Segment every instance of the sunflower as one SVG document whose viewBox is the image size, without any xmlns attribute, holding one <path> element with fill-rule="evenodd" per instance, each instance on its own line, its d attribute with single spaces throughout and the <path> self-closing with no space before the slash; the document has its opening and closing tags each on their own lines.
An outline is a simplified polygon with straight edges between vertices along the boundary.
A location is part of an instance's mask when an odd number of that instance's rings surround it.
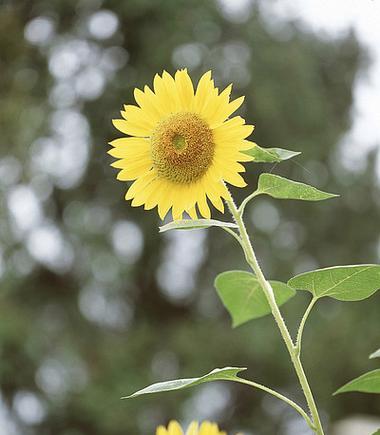
<svg viewBox="0 0 380 435">
<path fill-rule="evenodd" d="M 199 426 L 198 422 L 192 422 L 186 431 L 186 435 L 226 435 L 226 433 L 219 430 L 217 424 L 205 421 Z M 175 421 L 171 421 L 168 426 L 167 429 L 163 426 L 159 426 L 156 431 L 156 435 L 184 435 L 181 426 Z"/>
<path fill-rule="evenodd" d="M 153 83 L 153 91 L 146 85 L 143 91 L 135 88 L 134 95 L 137 105 L 125 105 L 121 114 L 124 119 L 113 120 L 114 126 L 127 136 L 110 142 L 113 148 L 108 152 L 118 160 L 111 165 L 121 170 L 116 177 L 122 181 L 134 181 L 127 192 L 125 198 L 132 201 L 132 206 L 142 206 L 146 209 L 158 208 L 159 216 L 163 219 L 171 208 L 173 219 L 181 219 L 185 211 L 193 220 L 199 217 L 210 218 L 209 200 L 218 211 L 224 212 L 223 199 L 231 198 L 225 182 L 238 187 L 245 187 L 246 183 L 239 173 L 246 171 L 241 162 L 254 160 L 242 151 L 252 148 L 254 144 L 246 139 L 252 133 L 254 126 L 246 125 L 243 118 L 239 116 L 230 117 L 243 103 L 243 96 L 230 102 L 231 84 L 221 92 L 214 85 L 210 70 L 201 77 L 195 90 L 186 69 L 175 72 L 174 77 L 164 71 L 162 76 L 156 74 Z"/>
</svg>

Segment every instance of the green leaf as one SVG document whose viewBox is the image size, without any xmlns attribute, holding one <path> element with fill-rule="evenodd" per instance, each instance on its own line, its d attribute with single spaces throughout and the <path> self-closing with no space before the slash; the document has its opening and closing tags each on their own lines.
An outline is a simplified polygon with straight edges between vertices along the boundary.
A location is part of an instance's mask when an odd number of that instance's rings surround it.
<svg viewBox="0 0 380 435">
<path fill-rule="evenodd" d="M 260 175 L 258 185 L 257 194 L 266 194 L 277 199 L 290 199 L 310 201 L 316 201 L 329 199 L 339 196 L 337 195 L 321 191 L 312 186 L 298 182 L 276 175 L 265 173 Z"/>
<path fill-rule="evenodd" d="M 220 221 L 211 219 L 199 219 L 195 220 L 189 219 L 179 220 L 173 221 L 165 225 L 160 227 L 159 230 L 161 232 L 178 229 L 179 230 L 191 230 L 207 228 L 213 226 L 220 227 L 237 228 L 237 225 L 233 223 Z"/>
<path fill-rule="evenodd" d="M 320 298 L 326 296 L 342 301 L 357 301 L 367 298 L 377 291 L 380 287 L 380 265 L 367 264 L 367 265 L 338 266 L 321 269 L 300 274 L 292 278 L 288 281 L 288 285 L 296 289 L 305 290 L 310 291 L 315 297 Z"/>
<path fill-rule="evenodd" d="M 151 385 L 136 392 L 129 396 L 123 397 L 121 399 L 133 398 L 142 395 L 162 392 L 179 390 L 192 387 L 203 383 L 215 381 L 220 381 L 224 380 L 231 381 L 238 379 L 237 374 L 242 371 L 246 370 L 246 368 L 226 367 L 221 369 L 217 368 L 213 370 L 209 373 L 203 376 L 196 378 L 180 379 L 163 382 L 156 383 Z"/>
<path fill-rule="evenodd" d="M 243 271 L 228 271 L 218 275 L 215 280 L 215 286 L 222 301 L 232 318 L 234 328 L 252 319 L 263 317 L 271 312 L 271 310 L 264 293 L 256 277 L 251 273 Z M 277 281 L 270 281 L 277 301 L 278 305 L 282 305 L 297 293 L 285 284 Z"/>
<path fill-rule="evenodd" d="M 256 144 L 254 147 L 244 152 L 254 158 L 254 162 L 259 163 L 278 163 L 292 158 L 302 153 L 298 152 L 279 148 L 262 148 Z"/>
<path fill-rule="evenodd" d="M 370 359 L 379 358 L 380 358 L 380 349 L 378 349 L 378 350 L 372 353 L 369 357 Z"/>
<path fill-rule="evenodd" d="M 380 394 L 380 368 L 375 370 L 371 371 L 362 375 L 357 378 L 346 384 L 335 392 L 334 395 L 337 394 L 349 392 L 359 392 L 372 393 L 376 393 Z"/>
<path fill-rule="evenodd" d="M 380 428 L 373 434 L 371 435 L 380 435 Z"/>
</svg>

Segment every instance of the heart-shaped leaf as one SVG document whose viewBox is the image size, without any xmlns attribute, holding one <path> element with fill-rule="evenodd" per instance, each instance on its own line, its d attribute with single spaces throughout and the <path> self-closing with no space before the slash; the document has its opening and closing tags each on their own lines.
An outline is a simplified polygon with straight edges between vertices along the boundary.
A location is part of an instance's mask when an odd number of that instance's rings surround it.
<svg viewBox="0 0 380 435">
<path fill-rule="evenodd" d="M 142 395 L 183 389 L 195 386 L 203 383 L 215 381 L 234 381 L 238 378 L 237 374 L 242 371 L 246 370 L 246 368 L 229 367 L 221 368 L 222 369 L 217 368 L 213 370 L 209 373 L 203 376 L 196 378 L 179 379 L 156 383 L 151 385 L 136 392 L 129 396 L 124 397 L 121 399 L 126 399 L 136 397 Z"/>
<path fill-rule="evenodd" d="M 321 269 L 300 274 L 292 278 L 288 281 L 288 285 L 296 289 L 305 290 L 310 291 L 316 298 L 329 297 L 342 301 L 357 301 L 367 298 L 377 291 L 380 287 L 380 265 L 369 264 L 365 265 L 338 266 Z"/>
<path fill-rule="evenodd" d="M 378 350 L 372 353 L 369 357 L 371 359 L 376 358 L 380 358 L 380 349 L 378 349 Z"/>
<path fill-rule="evenodd" d="M 276 175 L 265 173 L 260 175 L 258 185 L 257 194 L 266 194 L 277 199 L 289 199 L 309 201 L 316 201 L 329 199 L 339 196 L 337 195 L 321 191 L 312 186 L 298 182 Z"/>
<path fill-rule="evenodd" d="M 218 275 L 215 280 L 215 287 L 222 302 L 232 317 L 233 327 L 238 326 L 250 320 L 270 314 L 271 310 L 264 293 L 255 275 L 244 271 L 228 271 Z M 294 290 L 283 283 L 278 281 L 270 281 L 274 292 L 276 301 L 279 306 L 285 303 L 297 293 Z"/>
<path fill-rule="evenodd" d="M 213 226 L 218 227 L 237 228 L 236 224 L 229 222 L 224 222 L 216 220 L 210 219 L 199 219 L 195 220 L 189 219 L 179 220 L 173 221 L 159 228 L 159 232 L 163 232 L 171 230 L 189 230 L 202 229 L 207 228 Z"/>
<path fill-rule="evenodd" d="M 377 369 L 364 374 L 353 380 L 337 390 L 334 394 L 337 394 L 349 392 L 356 392 L 375 393 L 380 394 L 380 369 Z"/>
<path fill-rule="evenodd" d="M 279 148 L 262 148 L 256 144 L 254 147 L 244 152 L 254 158 L 254 162 L 259 163 L 278 163 L 292 158 L 302 153 L 298 152 Z"/>
</svg>

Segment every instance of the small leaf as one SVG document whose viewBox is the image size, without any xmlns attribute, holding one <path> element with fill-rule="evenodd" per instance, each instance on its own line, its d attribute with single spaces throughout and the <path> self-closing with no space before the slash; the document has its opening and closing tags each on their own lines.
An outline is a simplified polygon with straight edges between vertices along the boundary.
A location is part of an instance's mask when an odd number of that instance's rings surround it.
<svg viewBox="0 0 380 435">
<path fill-rule="evenodd" d="M 348 392 L 359 392 L 372 393 L 376 393 L 380 394 L 380 369 L 377 369 L 364 374 L 353 380 L 342 387 L 335 392 L 333 395 Z"/>
<path fill-rule="evenodd" d="M 266 194 L 274 198 L 281 199 L 290 199 L 310 201 L 316 201 L 329 199 L 339 196 L 337 195 L 321 191 L 312 186 L 298 182 L 276 175 L 265 173 L 259 176 L 257 194 Z"/>
<path fill-rule="evenodd" d="M 380 265 L 374 265 L 365 265 L 337 266 L 308 272 L 300 274 L 292 278 L 288 281 L 288 285 L 296 289 L 305 290 L 310 291 L 314 296 L 318 298 L 326 296 L 342 301 L 357 301 L 367 298 L 377 291 L 380 287 Z"/>
<path fill-rule="evenodd" d="M 302 153 L 298 152 L 279 148 L 262 148 L 257 145 L 252 148 L 244 152 L 254 158 L 254 162 L 259 163 L 278 163 L 292 158 Z"/>
<path fill-rule="evenodd" d="M 237 225 L 233 223 L 220 221 L 211 219 L 199 219 L 195 220 L 189 219 L 185 219 L 183 220 L 179 220 L 173 221 L 165 225 L 160 227 L 159 230 L 161 232 L 178 229 L 179 230 L 191 230 L 207 228 L 213 226 L 220 227 L 237 228 Z"/>
<path fill-rule="evenodd" d="M 183 389 L 195 386 L 204 383 L 208 382 L 225 380 L 229 381 L 233 381 L 239 378 L 238 377 L 237 374 L 242 371 L 246 370 L 246 368 L 226 367 L 221 369 L 217 368 L 213 370 L 209 373 L 203 376 L 196 378 L 181 379 L 162 382 L 156 383 L 149 386 L 136 392 L 129 396 L 124 397 L 121 399 L 133 398 L 142 395 Z"/>
<path fill-rule="evenodd" d="M 259 318 L 271 313 L 271 310 L 264 293 L 256 277 L 251 273 L 243 271 L 228 271 L 218 275 L 215 280 L 215 287 L 222 302 L 232 317 L 233 327 L 238 326 L 252 319 Z M 278 305 L 282 305 L 297 293 L 285 284 L 277 281 L 270 281 L 277 301 Z"/>
<path fill-rule="evenodd" d="M 369 357 L 370 359 L 379 358 L 380 358 L 380 349 L 378 349 L 378 350 L 372 353 Z"/>
</svg>

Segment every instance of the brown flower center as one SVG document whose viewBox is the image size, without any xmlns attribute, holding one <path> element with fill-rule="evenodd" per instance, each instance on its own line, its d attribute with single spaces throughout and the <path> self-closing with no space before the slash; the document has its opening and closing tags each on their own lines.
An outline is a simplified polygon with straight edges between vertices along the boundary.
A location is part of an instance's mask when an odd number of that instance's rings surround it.
<svg viewBox="0 0 380 435">
<path fill-rule="evenodd" d="M 160 176 L 176 183 L 190 184 L 200 179 L 206 172 L 212 163 L 215 145 L 213 141 L 212 131 L 208 126 L 197 114 L 186 112 L 180 112 L 169 116 L 165 119 L 158 123 L 151 137 L 151 148 L 153 164 Z"/>
</svg>

